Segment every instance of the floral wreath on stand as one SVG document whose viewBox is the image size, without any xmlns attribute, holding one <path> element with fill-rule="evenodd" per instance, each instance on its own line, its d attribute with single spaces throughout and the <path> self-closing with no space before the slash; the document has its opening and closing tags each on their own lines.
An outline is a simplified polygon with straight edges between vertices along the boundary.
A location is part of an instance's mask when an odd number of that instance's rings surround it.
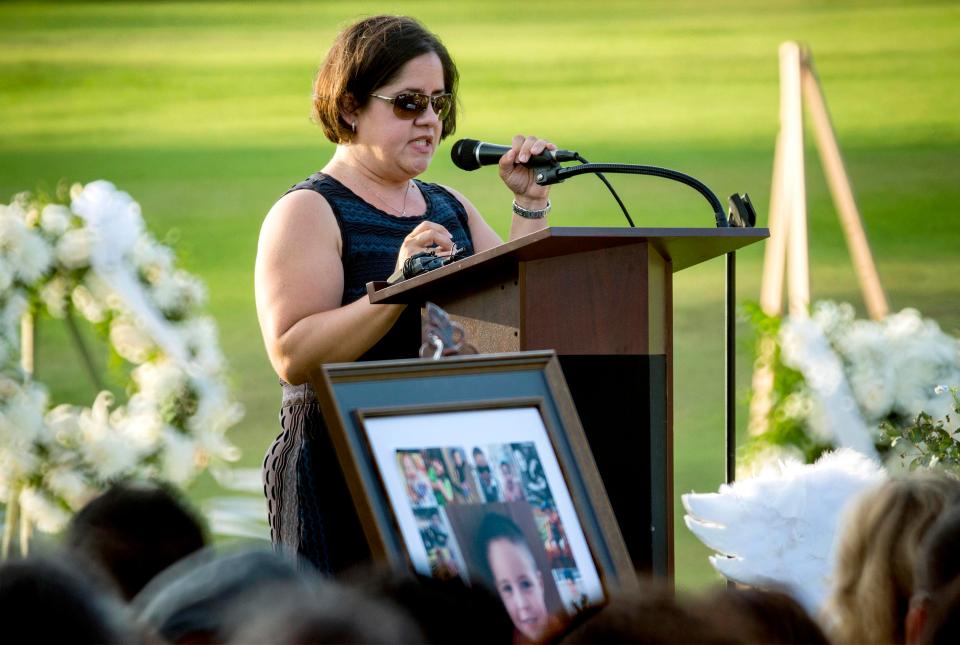
<svg viewBox="0 0 960 645">
<path fill-rule="evenodd" d="M 57 533 L 75 512 L 108 483 L 124 477 L 159 478 L 183 487 L 207 467 L 221 467 L 239 457 L 239 451 L 224 434 L 244 416 L 242 406 L 231 397 L 226 380 L 226 362 L 219 347 L 216 323 L 201 311 L 207 296 L 201 280 L 174 265 L 174 252 L 146 232 L 138 203 L 108 181 L 73 185 L 64 204 L 21 192 L 7 205 L 0 205 L 0 502 L 6 504 L 4 554 L 8 553 L 16 524 L 20 529 L 20 548 L 24 551 L 32 528 Z M 65 321 L 96 384 L 103 390 L 76 329 L 75 311 L 92 324 L 117 355 L 132 366 L 127 401 L 118 405 L 109 391 L 101 391 L 89 408 L 63 404 L 52 407 L 44 384 L 32 380 L 32 317 L 45 313 Z"/>
<path fill-rule="evenodd" d="M 774 374 L 770 405 L 762 431 L 746 447 L 747 463 L 759 468 L 777 458 L 794 457 L 811 464 L 824 452 L 835 447 L 849 447 L 883 462 L 890 471 L 940 466 L 960 473 L 960 341 L 910 307 L 876 321 L 856 318 L 851 304 L 821 301 L 814 304 L 810 316 L 768 316 L 757 306 L 747 307 L 760 343 L 767 339 L 776 349 L 765 360 L 759 351 L 757 367 L 769 369 Z"/>
</svg>

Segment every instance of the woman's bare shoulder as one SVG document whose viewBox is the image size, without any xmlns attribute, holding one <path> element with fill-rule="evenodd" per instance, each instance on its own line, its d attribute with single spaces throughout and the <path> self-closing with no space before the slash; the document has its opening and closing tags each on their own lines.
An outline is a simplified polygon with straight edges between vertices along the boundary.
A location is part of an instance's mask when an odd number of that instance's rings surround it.
<svg viewBox="0 0 960 645">
<path fill-rule="evenodd" d="M 265 218 L 261 231 L 261 242 L 272 239 L 282 239 L 288 241 L 298 241 L 309 245 L 319 242 L 335 240 L 338 250 L 340 245 L 340 232 L 330 204 L 322 195 L 312 190 L 303 189 L 291 192 L 281 197 L 271 208 Z"/>
</svg>

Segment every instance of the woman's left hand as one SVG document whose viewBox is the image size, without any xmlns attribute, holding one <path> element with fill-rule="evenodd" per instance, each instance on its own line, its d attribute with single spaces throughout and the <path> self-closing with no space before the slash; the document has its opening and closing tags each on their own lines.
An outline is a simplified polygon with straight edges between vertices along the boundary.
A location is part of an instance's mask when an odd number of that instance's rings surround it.
<svg viewBox="0 0 960 645">
<path fill-rule="evenodd" d="M 549 141 L 532 136 L 517 135 L 513 138 L 511 150 L 501 157 L 499 164 L 499 175 L 510 190 L 514 193 L 516 201 L 521 207 L 533 210 L 543 208 L 546 204 L 550 186 L 541 186 L 536 183 L 533 169 L 520 164 L 528 162 L 531 157 L 547 150 L 556 150 L 557 146 Z"/>
</svg>

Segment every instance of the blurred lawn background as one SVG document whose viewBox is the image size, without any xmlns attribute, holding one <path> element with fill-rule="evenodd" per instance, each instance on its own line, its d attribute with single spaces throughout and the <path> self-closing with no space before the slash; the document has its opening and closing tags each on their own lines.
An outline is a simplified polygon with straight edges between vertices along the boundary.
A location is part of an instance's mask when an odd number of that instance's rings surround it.
<svg viewBox="0 0 960 645">
<path fill-rule="evenodd" d="M 954 334 L 960 332 L 960 210 L 960 5 L 954 2 L 815 1 L 477 2 L 84 2 L 0 3 L 0 203 L 19 190 L 54 189 L 59 181 L 110 180 L 141 203 L 148 225 L 158 237 L 174 243 L 185 267 L 205 280 L 246 418 L 231 436 L 243 449 L 242 467 L 256 467 L 278 430 L 279 389 L 263 351 L 254 311 L 252 270 L 262 215 L 287 187 L 322 166 L 334 149 L 308 120 L 312 77 L 337 30 L 359 16 L 385 12 L 414 15 L 442 37 L 461 69 L 463 118 L 457 135 L 504 143 L 516 132 L 540 134 L 595 161 L 655 164 L 696 175 L 723 198 L 733 192 L 749 191 L 765 225 L 778 112 L 778 44 L 787 39 L 810 44 L 891 308 L 916 307 Z M 702 548 L 683 527 L 679 493 L 715 490 L 723 479 L 723 260 L 715 260 L 675 276 L 675 372 L 676 574 L 680 587 L 697 588 L 718 582 Z M 807 175 L 813 295 L 862 304 L 840 230 L 814 150 L 808 145 Z M 712 226 L 712 213 L 699 195 L 686 187 L 650 177 L 613 177 L 638 226 Z M 94 395 L 58 323 L 41 324 L 37 374 L 61 402 L 89 403 Z M 622 214 L 597 180 L 581 176 L 554 188 L 554 225 L 624 226 Z M 424 179 L 454 185 L 471 198 L 502 236 L 509 226 L 509 197 L 492 168 L 466 175 L 451 166 L 447 141 Z M 761 244 L 738 254 L 738 301 L 757 299 L 763 248 Z M 739 421 L 742 443 L 751 349 L 748 329 L 742 326 L 738 373 L 743 390 Z M 216 483 L 206 476 L 190 492 L 197 501 L 218 493 Z"/>
</svg>

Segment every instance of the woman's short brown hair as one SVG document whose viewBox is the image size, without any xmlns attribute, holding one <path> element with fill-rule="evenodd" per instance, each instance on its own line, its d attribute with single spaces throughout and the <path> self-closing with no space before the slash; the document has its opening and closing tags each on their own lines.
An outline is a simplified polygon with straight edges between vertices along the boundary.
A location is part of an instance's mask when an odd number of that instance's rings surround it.
<svg viewBox="0 0 960 645">
<path fill-rule="evenodd" d="M 361 20 L 348 27 L 338 35 L 319 70 L 314 84 L 313 103 L 313 117 L 322 127 L 326 138 L 335 143 L 350 142 L 354 135 L 350 126 L 341 117 L 342 111 L 360 109 L 369 102 L 371 92 L 390 82 L 407 62 L 423 54 L 434 53 L 439 57 L 443 68 L 444 90 L 456 96 L 459 72 L 442 42 L 414 18 L 382 15 Z M 456 126 L 457 108 L 455 99 L 453 105 L 443 122 L 441 139 L 453 133 Z"/>
</svg>

